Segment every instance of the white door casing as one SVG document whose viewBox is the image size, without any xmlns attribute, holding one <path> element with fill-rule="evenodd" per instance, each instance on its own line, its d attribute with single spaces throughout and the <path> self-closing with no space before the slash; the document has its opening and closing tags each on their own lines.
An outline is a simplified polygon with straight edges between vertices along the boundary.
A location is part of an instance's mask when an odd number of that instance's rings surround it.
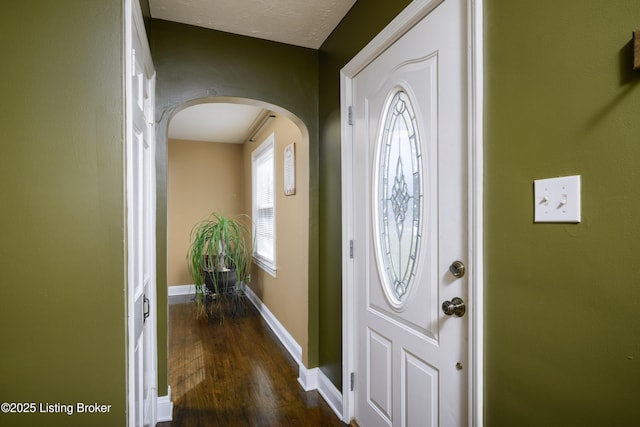
<svg viewBox="0 0 640 427">
<path fill-rule="evenodd" d="M 482 358 L 481 309 L 481 167 L 481 2 L 460 0 L 414 2 L 342 70 L 342 107 L 354 106 L 349 115 L 343 114 L 343 212 L 344 254 L 353 253 L 353 260 L 345 255 L 343 263 L 343 320 L 344 324 L 343 421 L 355 418 L 363 425 L 482 426 L 481 362 Z M 419 148 L 398 162 L 382 143 L 386 107 L 396 93 L 403 93 L 410 110 L 415 110 Z M 415 263 L 405 262 L 400 268 L 388 258 L 389 239 L 379 238 L 379 234 L 405 236 L 416 226 Z M 461 319 L 442 314 L 441 304 L 458 296 L 466 302 L 467 312 Z M 467 264 L 467 274 L 462 278 L 454 278 L 448 267 L 457 258 Z M 395 296 L 389 285 L 394 281 L 409 285 L 404 295 Z M 402 275 L 386 274 L 397 270 L 407 271 L 412 280 L 398 280 Z M 412 172 L 422 172 L 421 185 L 415 185 L 411 180 Z M 384 191 L 386 181 L 376 178 L 382 169 L 392 184 Z M 398 227 L 398 218 L 405 218 L 410 226 Z M 380 201 L 394 198 L 386 208 Z M 413 156 L 412 166 L 406 159 Z"/>
<path fill-rule="evenodd" d="M 155 245 L 155 154 L 154 109 L 155 73 L 151 58 L 139 4 L 136 0 L 126 0 L 125 5 L 125 72 L 126 128 L 125 159 L 126 169 L 127 313 L 127 358 L 127 422 L 129 426 L 156 426 L 157 380 Z"/>
</svg>

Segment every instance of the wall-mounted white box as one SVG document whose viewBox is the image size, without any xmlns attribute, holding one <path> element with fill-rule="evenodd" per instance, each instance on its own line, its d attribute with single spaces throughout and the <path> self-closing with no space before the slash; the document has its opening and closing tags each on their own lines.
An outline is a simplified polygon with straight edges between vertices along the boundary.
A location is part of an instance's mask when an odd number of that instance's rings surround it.
<svg viewBox="0 0 640 427">
<path fill-rule="evenodd" d="M 534 183 L 534 222 L 580 223 L 581 219 L 581 175 L 535 180 Z"/>
</svg>

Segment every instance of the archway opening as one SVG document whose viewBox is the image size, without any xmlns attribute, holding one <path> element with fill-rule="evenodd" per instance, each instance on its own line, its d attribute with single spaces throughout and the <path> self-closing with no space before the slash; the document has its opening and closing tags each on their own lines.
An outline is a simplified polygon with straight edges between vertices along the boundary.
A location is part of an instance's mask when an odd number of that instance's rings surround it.
<svg viewBox="0 0 640 427">
<path fill-rule="evenodd" d="M 285 109 L 268 103 L 244 98 L 211 97 L 189 101 L 174 111 L 167 128 L 167 280 L 169 296 L 192 293 L 193 285 L 189 275 L 186 256 L 190 242 L 190 232 L 194 225 L 214 212 L 230 215 L 246 214 L 253 218 L 252 155 L 266 139 L 272 137 L 274 142 L 274 158 L 275 268 L 271 271 L 253 263 L 248 295 L 269 310 L 300 347 L 299 361 L 306 365 L 308 348 L 309 218 L 309 138 L 307 128 L 299 118 Z M 289 181 L 285 186 L 285 151 L 291 158 L 291 147 L 294 154 L 294 192 Z"/>
</svg>

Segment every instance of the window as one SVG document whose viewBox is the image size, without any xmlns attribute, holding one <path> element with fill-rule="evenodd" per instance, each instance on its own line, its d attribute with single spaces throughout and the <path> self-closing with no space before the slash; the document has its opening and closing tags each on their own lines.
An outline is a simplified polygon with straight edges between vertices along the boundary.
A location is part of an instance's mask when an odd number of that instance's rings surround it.
<svg viewBox="0 0 640 427">
<path fill-rule="evenodd" d="M 252 193 L 253 205 L 252 209 L 255 239 L 254 254 L 254 261 L 265 270 L 275 277 L 276 272 L 275 229 L 275 174 L 274 153 L 275 137 L 272 133 L 252 154 Z"/>
<path fill-rule="evenodd" d="M 411 101 L 407 93 L 401 90 L 395 93 L 382 115 L 384 124 L 380 131 L 378 153 L 377 199 L 375 208 L 378 225 L 378 243 L 377 248 L 378 262 L 384 272 L 385 293 L 391 298 L 394 306 L 399 307 L 403 302 L 412 285 L 417 270 L 416 261 L 421 242 L 422 224 L 426 219 L 422 215 L 423 196 L 422 183 L 422 155 L 416 117 Z"/>
</svg>

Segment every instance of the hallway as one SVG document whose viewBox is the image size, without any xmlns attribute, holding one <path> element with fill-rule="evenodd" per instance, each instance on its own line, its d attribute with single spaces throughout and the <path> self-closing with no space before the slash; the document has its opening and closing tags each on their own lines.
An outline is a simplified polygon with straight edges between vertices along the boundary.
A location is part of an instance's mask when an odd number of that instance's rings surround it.
<svg viewBox="0 0 640 427">
<path fill-rule="evenodd" d="M 215 319 L 208 323 L 206 319 L 196 320 L 194 314 L 194 302 L 172 301 L 169 306 L 169 383 L 172 389 L 172 399 L 174 404 L 173 421 L 157 425 L 161 427 L 252 426 L 344 426 L 316 390 L 305 393 L 297 381 L 297 365 L 278 341 L 252 305 L 247 302 L 246 311 L 235 319 L 227 315 L 222 325 Z"/>
</svg>

